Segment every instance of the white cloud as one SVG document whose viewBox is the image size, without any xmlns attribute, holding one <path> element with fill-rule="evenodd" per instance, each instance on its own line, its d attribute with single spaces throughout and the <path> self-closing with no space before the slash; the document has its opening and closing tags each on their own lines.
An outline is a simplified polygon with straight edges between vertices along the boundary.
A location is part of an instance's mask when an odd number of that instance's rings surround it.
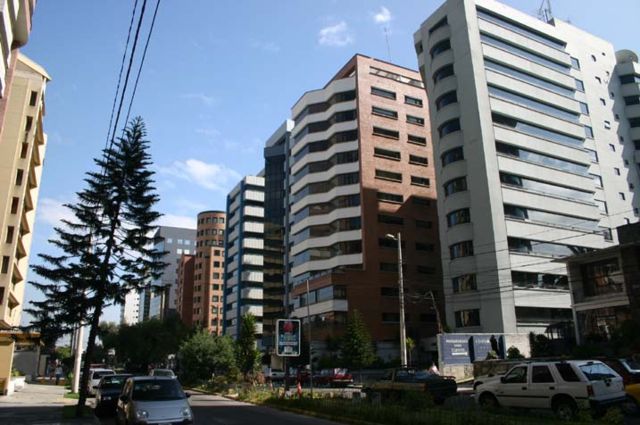
<svg viewBox="0 0 640 425">
<path fill-rule="evenodd" d="M 192 100 L 196 100 L 202 103 L 203 105 L 208 106 L 212 106 L 218 101 L 215 97 L 207 95 L 203 93 L 185 93 L 187 94 L 182 94 L 180 97 L 184 99 Z"/>
<path fill-rule="evenodd" d="M 39 200 L 37 210 L 37 218 L 38 222 L 42 222 L 52 226 L 60 226 L 62 218 L 70 221 L 74 221 L 75 217 L 71 210 L 63 205 L 68 202 L 50 198 L 43 198 Z"/>
<path fill-rule="evenodd" d="M 345 21 L 342 21 L 334 25 L 322 28 L 318 34 L 318 43 L 323 46 L 340 47 L 352 44 L 354 40 L 352 32 Z"/>
<path fill-rule="evenodd" d="M 166 226 L 196 229 L 196 216 L 186 216 L 171 214 L 165 214 L 159 218 L 157 224 L 161 226 Z"/>
<path fill-rule="evenodd" d="M 392 18 L 391 13 L 386 7 L 382 6 L 381 7 L 380 11 L 374 14 L 373 15 L 373 19 L 375 23 L 382 24 L 386 24 L 390 22 Z"/>
<path fill-rule="evenodd" d="M 280 51 L 281 49 L 279 45 L 274 42 L 270 41 L 254 40 L 250 42 L 251 46 L 251 47 L 265 52 L 272 53 L 276 53 Z"/>
<path fill-rule="evenodd" d="M 191 182 L 209 190 L 222 192 L 226 194 L 229 188 L 241 178 L 240 174 L 234 170 L 229 168 L 223 164 L 207 163 L 197 159 L 191 158 L 184 161 L 174 161 L 169 167 L 160 167 L 159 172 L 177 177 L 184 180 Z"/>
</svg>

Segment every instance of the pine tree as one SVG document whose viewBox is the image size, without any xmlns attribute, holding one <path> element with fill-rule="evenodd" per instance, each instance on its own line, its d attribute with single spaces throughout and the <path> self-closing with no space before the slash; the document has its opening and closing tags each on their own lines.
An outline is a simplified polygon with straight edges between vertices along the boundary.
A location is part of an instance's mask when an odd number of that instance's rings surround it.
<svg viewBox="0 0 640 425">
<path fill-rule="evenodd" d="M 77 194 L 77 203 L 65 205 L 74 215 L 73 220 L 63 220 L 63 226 L 55 228 L 55 237 L 49 241 L 57 250 L 57 254 L 39 254 L 44 264 L 34 265 L 33 269 L 45 282 L 31 282 L 46 295 L 44 301 L 33 303 L 37 318 L 48 317 L 65 329 L 81 324 L 90 326 L 80 389 L 77 416 L 81 416 L 87 395 L 88 374 L 94 355 L 100 317 L 105 307 L 114 304 L 122 304 L 128 291 L 142 289 L 150 278 L 157 278 L 166 266 L 161 260 L 164 253 L 153 250 L 151 234 L 155 228 L 154 223 L 161 215 L 153 209 L 159 198 L 153 186 L 153 173 L 149 168 L 152 163 L 147 151 L 149 142 L 145 139 L 146 133 L 142 119 L 138 117 L 132 120 L 120 138 L 104 151 L 102 157 L 93 160 L 99 171 L 88 172 L 85 180 L 86 188 Z M 36 328 L 43 323 L 35 323 Z"/>
<path fill-rule="evenodd" d="M 361 369 L 370 365 L 375 361 L 375 355 L 370 334 L 359 312 L 355 309 L 348 321 L 346 331 L 343 339 L 341 351 L 342 357 L 347 366 L 353 369 Z"/>
<path fill-rule="evenodd" d="M 259 365 L 260 353 L 256 348 L 256 331 L 255 333 L 256 319 L 252 314 L 248 313 L 242 317 L 239 334 L 236 344 L 236 351 L 237 363 L 240 370 L 244 375 L 246 380 L 250 374 L 256 371 Z"/>
</svg>

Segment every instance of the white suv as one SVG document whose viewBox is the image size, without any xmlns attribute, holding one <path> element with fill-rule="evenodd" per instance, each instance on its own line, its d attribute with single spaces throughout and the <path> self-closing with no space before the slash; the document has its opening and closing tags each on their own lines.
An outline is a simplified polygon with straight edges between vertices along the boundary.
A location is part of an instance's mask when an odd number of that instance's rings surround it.
<svg viewBox="0 0 640 425">
<path fill-rule="evenodd" d="M 565 420 L 574 417 L 578 410 L 591 408 L 599 412 L 614 404 L 624 403 L 625 399 L 623 380 L 616 372 L 600 361 L 532 361 L 515 365 L 505 375 L 491 378 L 476 387 L 476 400 L 481 406 L 494 407 L 502 406 L 509 407 L 536 408 L 553 409 L 557 416 Z"/>
</svg>

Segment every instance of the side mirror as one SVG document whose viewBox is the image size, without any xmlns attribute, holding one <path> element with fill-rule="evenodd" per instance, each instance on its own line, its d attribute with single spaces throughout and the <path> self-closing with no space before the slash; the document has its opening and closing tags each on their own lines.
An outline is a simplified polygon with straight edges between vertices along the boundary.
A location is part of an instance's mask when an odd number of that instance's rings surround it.
<svg viewBox="0 0 640 425">
<path fill-rule="evenodd" d="M 504 383 L 502 384 L 506 383 L 506 381 L 505 377 L 501 377 L 500 379 L 501 383 Z"/>
<path fill-rule="evenodd" d="M 127 403 L 128 401 L 128 396 L 126 395 L 122 395 L 118 398 L 124 403 Z"/>
</svg>

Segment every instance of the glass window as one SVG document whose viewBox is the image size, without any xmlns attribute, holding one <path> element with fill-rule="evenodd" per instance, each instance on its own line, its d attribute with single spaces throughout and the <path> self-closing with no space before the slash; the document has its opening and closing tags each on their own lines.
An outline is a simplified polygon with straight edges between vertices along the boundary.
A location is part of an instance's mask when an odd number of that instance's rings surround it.
<svg viewBox="0 0 640 425">
<path fill-rule="evenodd" d="M 426 187 L 430 186 L 430 180 L 427 178 L 416 176 L 411 176 L 411 185 L 426 186 Z"/>
<path fill-rule="evenodd" d="M 480 318 L 478 309 L 470 309 L 468 310 L 464 310 L 456 311 L 455 314 L 456 327 L 463 327 L 480 326 Z"/>
<path fill-rule="evenodd" d="M 603 187 L 602 177 L 598 175 L 592 174 L 589 175 L 593 178 L 593 179 L 595 183 L 596 187 L 601 188 Z"/>
<path fill-rule="evenodd" d="M 427 166 L 428 164 L 428 159 L 429 158 L 420 156 L 414 155 L 410 155 L 409 159 L 409 163 L 412 164 L 416 165 Z"/>
<path fill-rule="evenodd" d="M 439 127 L 438 128 L 439 137 L 442 138 L 447 135 L 454 132 L 459 131 L 461 128 L 459 119 L 456 118 L 448 121 L 444 123 Z"/>
<path fill-rule="evenodd" d="M 395 181 L 400 182 L 402 181 L 402 174 L 400 173 L 393 172 L 384 170 L 376 169 L 375 172 L 375 177 L 377 178 Z"/>
<path fill-rule="evenodd" d="M 451 163 L 465 159 L 464 158 L 463 149 L 464 148 L 460 146 L 449 150 L 443 153 L 441 156 L 442 165 L 443 167 Z"/>
<path fill-rule="evenodd" d="M 440 68 L 434 72 L 432 77 L 433 79 L 434 84 L 435 84 L 444 79 L 450 76 L 454 75 L 454 68 L 452 64 L 448 64 Z"/>
<path fill-rule="evenodd" d="M 467 190 L 467 185 L 466 178 L 465 176 L 453 179 L 444 184 L 444 188 L 445 196 L 448 196 L 458 192 Z"/>
<path fill-rule="evenodd" d="M 466 274 L 452 279 L 453 293 L 461 293 L 466 292 L 473 291 L 477 290 L 476 275 L 474 274 Z"/>
<path fill-rule="evenodd" d="M 422 146 L 426 146 L 427 142 L 427 141 L 425 137 L 417 136 L 409 134 L 408 137 L 408 143 L 414 144 Z"/>
<path fill-rule="evenodd" d="M 451 91 L 444 94 L 437 98 L 435 102 L 436 108 L 436 110 L 439 110 L 446 106 L 450 104 L 457 103 L 457 95 L 456 91 Z"/>
<path fill-rule="evenodd" d="M 500 154 L 506 155 L 518 158 L 524 161 L 546 166 L 552 168 L 583 175 L 587 174 L 589 166 L 573 162 L 563 159 L 556 158 L 545 154 L 542 154 L 504 143 L 498 142 L 496 144 L 496 151 Z"/>
<path fill-rule="evenodd" d="M 488 86 L 489 94 L 494 97 L 532 109 L 545 114 L 554 116 L 554 117 L 575 122 L 579 121 L 579 114 L 555 106 L 517 93 L 492 86 Z"/>
<path fill-rule="evenodd" d="M 550 371 L 547 365 L 541 365 L 539 366 L 532 366 L 532 372 L 531 383 L 555 383 L 553 376 Z"/>
<path fill-rule="evenodd" d="M 624 75 L 620 76 L 620 83 L 623 84 L 636 83 L 640 83 L 640 75 L 634 74 L 630 74 L 628 75 Z"/>
<path fill-rule="evenodd" d="M 173 243 L 173 239 L 171 238 L 166 238 L 166 242 L 169 244 Z"/>
<path fill-rule="evenodd" d="M 452 212 L 447 215 L 447 222 L 449 228 L 456 225 L 470 222 L 470 211 L 468 208 L 464 208 Z"/>
<path fill-rule="evenodd" d="M 450 258 L 453 259 L 469 256 L 474 256 L 473 241 L 469 241 L 465 241 L 454 244 L 449 247 L 450 251 Z"/>
<path fill-rule="evenodd" d="M 520 384 L 527 383 L 527 366 L 516 366 L 507 373 L 503 379 L 503 383 L 509 384 L 513 384 L 515 383 Z"/>
<path fill-rule="evenodd" d="M 587 104 L 583 102 L 579 102 L 580 107 L 582 114 L 587 115 L 588 117 L 589 113 L 589 108 Z"/>
<path fill-rule="evenodd" d="M 399 114 L 395 111 L 387 109 L 374 106 L 372 106 L 372 114 L 375 115 L 382 116 L 388 118 L 397 119 Z"/>
<path fill-rule="evenodd" d="M 570 69 L 569 65 L 557 62 L 532 52 L 519 47 L 513 43 L 495 38 L 486 34 L 481 34 L 481 41 L 485 43 L 525 58 L 540 65 L 551 68 L 563 73 L 568 74 Z"/>
<path fill-rule="evenodd" d="M 308 105 L 296 116 L 294 120 L 296 123 L 302 121 L 307 115 L 311 114 L 320 113 L 325 111 L 329 109 L 332 105 L 352 100 L 354 100 L 356 96 L 355 90 L 349 90 L 351 91 L 340 92 L 335 94 L 327 101 Z"/>
<path fill-rule="evenodd" d="M 430 51 L 430 55 L 432 59 L 442 53 L 446 51 L 451 49 L 450 39 L 446 39 L 437 43 L 432 47 Z"/>
<path fill-rule="evenodd" d="M 422 107 L 423 105 L 423 100 L 418 98 L 410 97 L 412 96 L 406 96 L 406 94 L 404 98 L 405 100 L 405 104 L 408 104 L 413 106 Z"/>
<path fill-rule="evenodd" d="M 423 126 L 424 126 L 425 122 L 424 118 L 414 116 L 406 114 L 406 122 L 412 124 Z"/>
<path fill-rule="evenodd" d="M 562 41 L 552 38 L 548 35 L 537 31 L 518 22 L 509 19 L 490 11 L 479 8 L 477 10 L 478 17 L 508 29 L 516 33 L 544 44 L 555 49 L 564 50 L 566 43 Z"/>
<path fill-rule="evenodd" d="M 382 97 L 395 100 L 396 98 L 396 93 L 392 91 L 387 90 L 371 86 L 371 94 Z"/>
<path fill-rule="evenodd" d="M 580 63 L 578 59 L 574 57 L 569 58 L 571 59 L 572 67 L 577 70 L 580 70 Z"/>
<path fill-rule="evenodd" d="M 378 201 L 385 202 L 397 203 L 401 203 L 405 200 L 404 199 L 403 195 L 394 194 L 382 192 L 377 192 L 377 197 Z"/>
<path fill-rule="evenodd" d="M 447 19 L 446 15 L 444 18 L 439 21 L 435 24 L 429 30 L 429 35 L 430 35 L 438 29 L 448 25 Z"/>
<path fill-rule="evenodd" d="M 598 362 L 596 363 L 590 363 L 578 366 L 589 381 L 602 381 L 618 377 L 618 376 L 613 370 L 603 363 Z"/>
<path fill-rule="evenodd" d="M 374 150 L 374 156 L 389 159 L 400 160 L 401 158 L 401 153 L 397 151 L 394 151 L 386 149 L 375 147 Z"/>
<path fill-rule="evenodd" d="M 564 86 L 559 85 L 556 83 L 545 80 L 521 70 L 517 69 L 505 64 L 495 62 L 489 59 L 485 59 L 485 67 L 491 70 L 503 73 L 544 89 L 554 92 L 561 95 L 573 97 L 575 90 L 573 87 L 569 88 Z"/>
<path fill-rule="evenodd" d="M 399 139 L 399 132 L 397 131 L 383 128 L 374 126 L 373 129 L 373 134 L 376 135 L 395 139 Z"/>
<path fill-rule="evenodd" d="M 494 124 L 508 127 L 525 134 L 535 137 L 571 146 L 582 146 L 584 142 L 582 138 L 579 138 L 535 125 L 521 121 L 496 113 L 495 112 L 492 116 Z"/>
<path fill-rule="evenodd" d="M 378 214 L 378 222 L 382 223 L 399 225 L 403 225 L 405 220 L 401 217 L 390 215 L 382 214 Z"/>
<path fill-rule="evenodd" d="M 584 84 L 582 80 L 576 79 L 575 80 L 576 90 L 581 91 L 579 92 L 584 92 L 585 90 Z"/>
</svg>

